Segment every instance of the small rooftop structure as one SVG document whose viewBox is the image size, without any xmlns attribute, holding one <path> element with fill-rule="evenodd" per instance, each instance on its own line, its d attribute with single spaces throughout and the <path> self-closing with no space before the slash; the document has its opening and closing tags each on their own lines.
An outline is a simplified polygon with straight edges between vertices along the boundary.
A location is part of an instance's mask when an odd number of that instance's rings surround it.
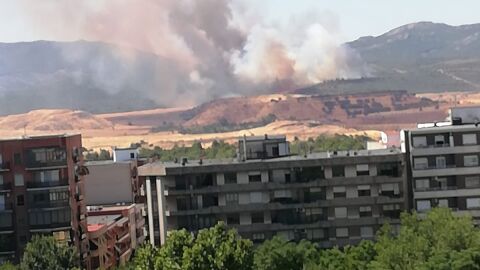
<svg viewBox="0 0 480 270">
<path fill-rule="evenodd" d="M 247 160 L 256 159 L 266 159 L 287 156 L 290 154 L 289 147 L 289 143 L 284 135 L 269 135 L 265 134 L 264 136 L 244 136 L 239 138 L 238 149 L 239 155 L 239 159 L 243 161 Z"/>
<path fill-rule="evenodd" d="M 113 154 L 113 160 L 114 162 L 118 162 L 125 161 L 134 160 L 138 159 L 139 151 L 137 147 L 121 148 L 114 147 L 112 150 Z"/>
</svg>

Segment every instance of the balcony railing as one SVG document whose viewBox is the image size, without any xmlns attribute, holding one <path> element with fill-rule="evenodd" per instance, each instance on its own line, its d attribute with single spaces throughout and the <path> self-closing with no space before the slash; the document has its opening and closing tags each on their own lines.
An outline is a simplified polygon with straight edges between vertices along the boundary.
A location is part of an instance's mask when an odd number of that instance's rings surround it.
<svg viewBox="0 0 480 270">
<path fill-rule="evenodd" d="M 29 202 L 29 207 L 30 209 L 41 208 L 52 208 L 69 207 L 69 201 L 67 200 L 65 201 L 49 201 L 33 202 Z"/>
<path fill-rule="evenodd" d="M 437 144 L 423 145 L 419 145 L 415 146 L 414 144 L 414 148 L 420 149 L 431 148 L 443 148 L 450 147 L 450 144 L 448 143 L 444 143 L 442 144 Z"/>
<path fill-rule="evenodd" d="M 13 227 L 13 213 L 9 212 L 0 212 L 0 229 L 12 229 Z"/>
<path fill-rule="evenodd" d="M 11 183 L 2 183 L 4 184 L 0 184 L 0 191 L 5 190 L 11 190 Z"/>
<path fill-rule="evenodd" d="M 31 149 L 26 151 L 25 160 L 26 168 L 34 169 L 35 168 L 50 167 L 67 166 L 67 157 L 65 149 L 52 147 L 53 148 L 47 148 Z M 41 157 L 41 159 L 38 158 Z"/>
<path fill-rule="evenodd" d="M 30 229 L 36 230 L 43 229 L 55 229 L 60 228 L 71 227 L 71 225 L 70 221 L 66 222 L 61 222 L 45 224 L 36 224 L 34 225 L 30 224 Z"/>
<path fill-rule="evenodd" d="M 9 202 L 5 203 L 0 204 L 0 212 L 9 211 L 11 211 L 13 208 L 13 204 Z"/>
<path fill-rule="evenodd" d="M 42 182 L 38 181 L 33 181 L 27 182 L 27 188 L 36 188 L 49 187 L 64 186 L 68 186 L 69 184 L 68 178 L 65 178 L 58 181 L 46 181 Z"/>
<path fill-rule="evenodd" d="M 0 171 L 6 171 L 10 170 L 10 163 L 8 162 L 1 162 L 0 165 Z"/>
<path fill-rule="evenodd" d="M 458 167 L 454 164 L 448 164 L 444 166 L 436 166 L 436 165 L 434 166 L 414 167 L 414 170 L 426 170 L 439 169 L 443 169 L 454 168 Z"/>
</svg>

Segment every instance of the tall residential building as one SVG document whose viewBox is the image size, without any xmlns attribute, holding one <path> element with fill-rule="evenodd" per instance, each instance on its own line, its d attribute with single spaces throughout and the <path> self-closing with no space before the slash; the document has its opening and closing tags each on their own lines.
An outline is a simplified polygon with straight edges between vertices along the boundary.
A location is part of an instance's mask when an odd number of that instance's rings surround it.
<svg viewBox="0 0 480 270">
<path fill-rule="evenodd" d="M 27 137 L 16 139 L 6 139 L 0 141 L 0 258 L 18 261 L 29 239 L 35 234 L 52 235 L 60 242 L 75 246 L 80 254 L 81 262 L 84 267 L 88 267 L 88 241 L 87 237 L 86 208 L 84 197 L 84 175 L 88 174 L 88 170 L 83 165 L 81 135 L 52 135 L 50 136 Z"/>
<path fill-rule="evenodd" d="M 405 131 L 402 135 L 402 148 L 407 154 L 411 181 L 409 183 L 412 190 L 410 201 L 412 207 L 419 212 L 427 211 L 433 207 L 438 206 L 448 207 L 459 213 L 468 213 L 472 215 L 478 224 L 480 220 L 480 166 L 479 162 L 480 148 L 480 108 L 457 108 L 451 109 L 449 119 L 443 122 L 424 124 L 419 124 L 418 128 Z"/>
<path fill-rule="evenodd" d="M 219 221 L 224 221 L 229 227 L 237 229 L 240 235 L 258 242 L 279 235 L 291 240 L 306 238 L 318 242 L 323 247 L 340 246 L 357 243 L 362 239 L 372 239 L 377 229 L 387 221 L 397 228 L 400 212 L 408 209 L 407 204 L 408 195 L 404 154 L 397 150 L 389 149 L 318 153 L 295 156 L 289 155 L 287 140 L 278 137 L 252 138 L 240 138 L 239 158 L 234 160 L 203 160 L 191 161 L 183 159 L 176 163 L 155 162 L 139 167 L 139 175 L 146 177 L 146 190 L 148 210 L 148 223 L 150 242 L 155 245 L 164 244 L 168 231 L 183 228 L 193 232 L 215 225 Z"/>
</svg>

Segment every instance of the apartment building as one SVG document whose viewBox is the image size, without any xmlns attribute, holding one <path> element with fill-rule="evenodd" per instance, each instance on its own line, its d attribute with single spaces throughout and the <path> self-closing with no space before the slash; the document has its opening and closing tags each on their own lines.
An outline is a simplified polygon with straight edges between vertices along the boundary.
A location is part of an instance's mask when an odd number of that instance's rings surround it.
<svg viewBox="0 0 480 270">
<path fill-rule="evenodd" d="M 478 124 L 480 120 L 480 108 L 468 108 L 451 108 L 449 117 L 446 121 L 434 123 L 421 124 L 415 129 L 404 131 L 402 135 L 402 148 L 407 153 L 410 175 L 409 187 L 412 191 L 410 201 L 412 207 L 419 212 L 424 212 L 436 206 L 448 207 L 459 213 L 468 213 L 472 215 L 478 225 L 480 217 L 480 166 L 479 162 L 480 148 L 480 128 Z"/>
<path fill-rule="evenodd" d="M 90 265 L 92 269 L 113 269 L 117 266 L 122 265 L 129 261 L 135 249 L 144 242 L 145 238 L 144 232 L 145 218 L 142 216 L 143 206 L 133 204 L 126 206 L 88 207 L 88 232 L 90 244 Z"/>
<path fill-rule="evenodd" d="M 406 210 L 408 194 L 405 155 L 394 149 L 351 151 L 307 154 L 299 156 L 291 156 L 285 138 L 256 137 L 248 138 L 240 138 L 239 159 L 229 160 L 203 160 L 191 161 L 184 159 L 176 163 L 155 162 L 139 167 L 139 175 L 146 177 L 145 187 L 147 196 L 149 240 L 154 245 L 164 244 L 168 231 L 183 228 L 193 232 L 215 225 L 219 221 L 224 221 L 229 227 L 234 228 L 243 236 L 257 242 L 279 235 L 291 240 L 307 239 L 318 242 L 322 247 L 341 246 L 358 243 L 362 239 L 373 239 L 376 230 L 387 221 L 397 229 L 400 212 Z M 251 149 L 250 142 L 254 142 Z"/>
<path fill-rule="evenodd" d="M 14 139 L 5 139 L 0 141 L 0 254 L 1 260 L 12 260 L 18 262 L 29 239 L 36 234 L 53 235 L 59 242 L 75 246 L 80 254 L 82 266 L 87 268 L 88 264 L 87 256 L 89 251 L 87 236 L 86 209 L 84 198 L 84 177 L 89 171 L 83 165 L 81 135 L 52 135 L 50 136 L 26 137 Z"/>
</svg>

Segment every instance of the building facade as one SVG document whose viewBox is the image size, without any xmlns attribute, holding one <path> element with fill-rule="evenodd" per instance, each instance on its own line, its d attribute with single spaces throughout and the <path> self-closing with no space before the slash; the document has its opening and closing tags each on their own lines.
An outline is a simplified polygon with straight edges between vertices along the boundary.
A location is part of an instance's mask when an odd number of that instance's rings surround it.
<svg viewBox="0 0 480 270">
<path fill-rule="evenodd" d="M 448 207 L 459 214 L 466 213 L 472 215 L 476 223 L 479 224 L 480 214 L 480 166 L 479 162 L 480 148 L 480 128 L 478 124 L 480 113 L 478 108 L 457 108 L 451 110 L 448 121 L 426 124 L 421 124 L 415 129 L 404 131 L 402 135 L 402 148 L 407 153 L 410 176 L 409 186 L 412 191 L 410 201 L 412 208 L 419 212 L 425 212 L 436 206 Z"/>
<path fill-rule="evenodd" d="M 156 246 L 164 243 L 168 231 L 184 228 L 194 232 L 214 225 L 219 221 L 224 221 L 229 227 L 237 229 L 240 235 L 258 242 L 280 235 L 290 240 L 308 239 L 319 243 L 322 247 L 341 246 L 358 243 L 362 239 L 373 239 L 376 230 L 386 222 L 398 226 L 400 212 L 408 209 L 407 201 L 408 195 L 404 154 L 397 150 L 354 151 L 310 154 L 300 156 L 280 156 L 280 151 L 273 150 L 274 156 L 256 153 L 254 159 L 188 161 L 183 159 L 181 163 L 152 163 L 139 167 L 139 175 L 146 177 L 146 188 L 148 215 L 149 241 Z M 257 156 L 268 156 L 268 159 L 258 159 Z M 269 140 L 270 149 L 279 149 L 275 146 L 271 147 Z M 242 152 L 250 153 L 248 148 Z M 254 149 L 261 149 L 257 144 Z"/>
<path fill-rule="evenodd" d="M 88 232 L 90 244 L 90 265 L 92 269 L 113 269 L 117 266 L 122 265 L 129 261 L 135 249 L 144 242 L 145 238 L 144 230 L 145 220 L 142 214 L 144 208 L 140 205 L 133 204 L 126 206 L 90 207 L 88 213 Z"/>
<path fill-rule="evenodd" d="M 28 137 L 0 141 L 0 256 L 5 260 L 19 260 L 28 241 L 34 234 L 52 235 L 60 242 L 75 246 L 80 254 L 82 267 L 88 267 L 88 248 L 84 179 L 88 171 L 83 165 L 81 135 L 53 135 L 51 136 Z"/>
</svg>

